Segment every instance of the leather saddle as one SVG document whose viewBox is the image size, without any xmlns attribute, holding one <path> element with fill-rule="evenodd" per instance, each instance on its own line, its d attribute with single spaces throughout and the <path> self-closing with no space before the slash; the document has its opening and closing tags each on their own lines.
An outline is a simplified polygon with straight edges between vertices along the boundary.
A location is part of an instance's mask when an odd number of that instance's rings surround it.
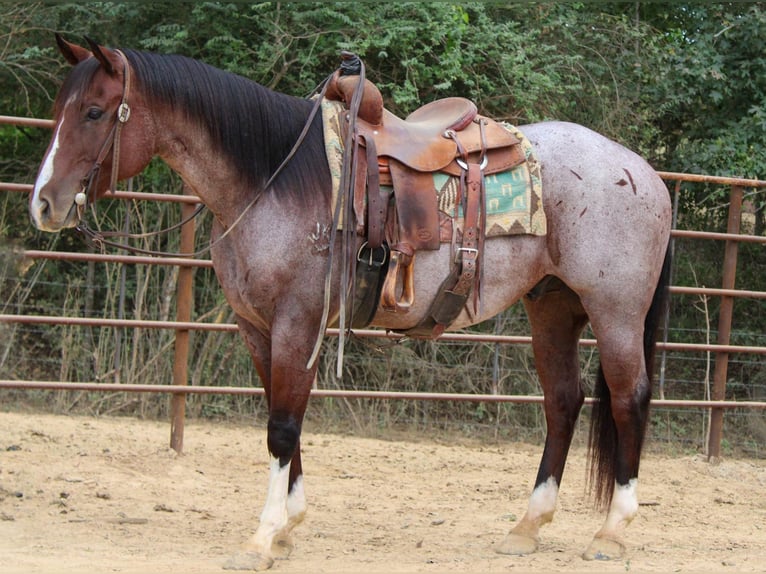
<svg viewBox="0 0 766 574">
<path fill-rule="evenodd" d="M 356 174 L 353 200 L 357 234 L 364 236 L 372 250 L 386 244 L 390 250 L 390 261 L 380 297 L 380 305 L 385 311 L 406 313 L 414 301 L 413 259 L 418 250 L 438 250 L 442 241 L 452 241 L 455 263 L 426 319 L 408 335 L 437 337 L 461 311 L 469 292 L 473 291 L 478 304 L 478 289 L 472 289 L 478 281 L 477 267 L 483 240 L 483 176 L 511 169 L 525 160 L 517 138 L 502 125 L 479 114 L 476 105 L 466 98 L 450 97 L 428 103 L 402 119 L 385 109 L 379 89 L 369 79 L 360 84 L 358 75 L 344 75 L 338 70 L 330 80 L 324 97 L 344 102 L 349 108 L 357 88 L 363 90 L 355 122 L 355 143 L 366 152 L 357 154 L 354 162 Z M 439 212 L 433 178 L 434 172 L 443 172 L 460 178 L 464 221 L 461 241 L 458 246 L 452 220 Z M 445 298 L 451 301 L 445 311 Z M 391 186 L 395 198 L 391 202 Z"/>
<path fill-rule="evenodd" d="M 485 146 L 491 157 L 486 173 L 503 171 L 521 163 L 524 158 L 514 154 L 493 154 L 492 150 L 505 149 L 519 143 L 517 138 L 497 122 L 479 115 L 476 105 L 468 99 L 459 97 L 448 97 L 425 104 L 403 119 L 393 114 L 383 107 L 383 101 L 377 86 L 365 79 L 358 115 L 360 134 L 375 140 L 378 157 L 392 158 L 417 171 L 426 172 L 444 171 L 458 176 L 460 169 L 453 161 L 458 157 L 458 146 L 455 140 L 447 136 L 447 132 L 459 133 L 466 152 L 470 154 L 483 150 L 476 119 L 483 119 L 487 122 Z M 358 86 L 358 76 L 342 76 L 336 73 L 331 80 L 326 95 L 328 99 L 342 100 L 348 107 Z"/>
</svg>

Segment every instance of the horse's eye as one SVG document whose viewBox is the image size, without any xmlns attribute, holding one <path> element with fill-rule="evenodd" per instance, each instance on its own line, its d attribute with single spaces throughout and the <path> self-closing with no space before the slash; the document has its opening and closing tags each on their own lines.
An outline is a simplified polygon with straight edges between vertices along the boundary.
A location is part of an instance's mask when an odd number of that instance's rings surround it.
<svg viewBox="0 0 766 574">
<path fill-rule="evenodd" d="M 103 110 L 100 109 L 95 107 L 91 107 L 87 112 L 87 118 L 91 120 L 98 120 L 103 114 Z"/>
</svg>

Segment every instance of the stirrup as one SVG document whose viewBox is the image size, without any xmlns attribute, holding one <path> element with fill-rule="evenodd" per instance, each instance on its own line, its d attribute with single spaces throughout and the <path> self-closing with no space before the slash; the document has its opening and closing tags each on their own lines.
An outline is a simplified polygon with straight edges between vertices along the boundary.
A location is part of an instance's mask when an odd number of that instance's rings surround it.
<svg viewBox="0 0 766 574">
<path fill-rule="evenodd" d="M 414 252 L 411 256 L 399 251 L 391 250 L 389 268 L 381 291 L 381 307 L 386 311 L 397 313 L 407 313 L 414 302 L 415 297 L 414 288 Z M 398 290 L 400 284 L 402 291 Z"/>
</svg>

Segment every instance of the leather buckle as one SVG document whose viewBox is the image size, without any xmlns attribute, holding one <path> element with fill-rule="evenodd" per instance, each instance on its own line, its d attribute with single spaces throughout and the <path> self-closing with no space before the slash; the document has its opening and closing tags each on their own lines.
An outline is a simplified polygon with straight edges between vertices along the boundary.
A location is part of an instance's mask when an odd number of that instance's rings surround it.
<svg viewBox="0 0 766 574">
<path fill-rule="evenodd" d="M 456 156 L 455 160 L 460 168 L 466 171 L 468 170 L 468 163 L 462 159 Z M 488 158 L 486 154 L 482 157 L 482 161 L 479 165 L 480 172 L 484 170 L 488 164 Z"/>
<path fill-rule="evenodd" d="M 467 255 L 471 257 L 474 261 L 478 256 L 478 249 L 465 247 L 461 247 L 456 250 L 455 259 L 455 263 L 459 263 L 461 260 L 461 254 L 464 258 Z"/>
<path fill-rule="evenodd" d="M 386 262 L 389 256 L 389 250 L 384 246 L 377 248 L 369 248 L 366 240 L 360 247 L 357 253 L 357 262 L 365 263 L 370 267 L 382 267 Z M 380 261 L 376 261 L 374 258 L 375 252 L 383 252 Z M 369 257 L 363 254 L 366 248 L 369 250 Z"/>
</svg>

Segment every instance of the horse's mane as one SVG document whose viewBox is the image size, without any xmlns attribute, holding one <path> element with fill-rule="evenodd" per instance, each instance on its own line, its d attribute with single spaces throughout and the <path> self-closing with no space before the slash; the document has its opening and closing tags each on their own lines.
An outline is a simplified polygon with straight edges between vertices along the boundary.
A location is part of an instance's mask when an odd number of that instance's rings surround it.
<svg viewBox="0 0 766 574">
<path fill-rule="evenodd" d="M 189 121 L 197 122 L 206 128 L 217 151 L 229 158 L 242 177 L 243 183 L 259 191 L 290 151 L 297 140 L 312 106 L 310 101 L 276 92 L 238 75 L 224 71 L 185 56 L 159 54 L 127 49 L 123 50 L 133 69 L 135 87 L 143 92 L 151 105 L 157 104 L 183 111 Z M 319 182 L 317 176 L 328 169 L 324 152 L 321 120 L 318 114 L 300 150 L 280 175 L 278 189 L 297 196 L 315 193 Z M 89 59 L 76 67 L 61 89 L 62 96 L 91 79 L 97 68 L 94 59 Z"/>
</svg>

